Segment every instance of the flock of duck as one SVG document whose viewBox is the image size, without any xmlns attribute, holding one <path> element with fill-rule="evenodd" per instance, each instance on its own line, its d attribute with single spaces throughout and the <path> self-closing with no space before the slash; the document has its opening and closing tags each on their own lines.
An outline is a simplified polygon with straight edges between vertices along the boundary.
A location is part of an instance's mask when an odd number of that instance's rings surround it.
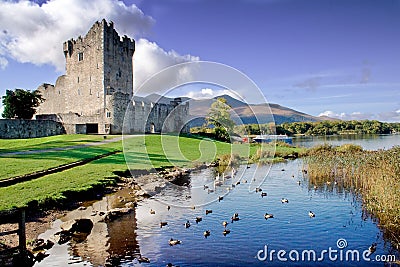
<svg viewBox="0 0 400 267">
<path fill-rule="evenodd" d="M 214 189 L 210 189 L 209 185 L 204 185 L 203 188 L 205 190 L 209 193 L 214 193 L 216 186 L 221 186 L 226 179 L 233 178 L 237 171 L 232 167 L 232 175 L 226 175 L 222 174 L 221 177 L 218 173 L 213 183 Z M 229 223 L 223 220 L 222 225 L 224 228 L 222 232 L 224 236 L 228 235 L 231 231 L 227 227 Z M 168 242 L 169 246 L 174 246 L 182 243 L 181 240 L 171 238 Z M 267 196 L 267 193 L 263 191 L 261 187 L 256 187 L 255 192 L 260 194 L 262 198 Z M 234 213 L 232 217 L 230 218 L 232 223 L 240 220 L 238 213 Z M 274 218 L 274 215 L 270 213 L 265 213 L 264 216 L 265 220 L 269 219 Z M 211 230 L 205 230 L 202 235 L 206 238 L 211 235 Z M 204 219 L 200 216 L 196 216 L 194 220 L 197 225 L 199 223 Z M 192 226 L 189 220 L 188 220 L 183 224 L 186 229 Z M 160 221 L 160 228 L 168 225 L 168 222 L 164 221 Z M 289 203 L 289 200 L 286 198 L 281 198 L 281 203 L 284 204 Z M 310 218 L 315 218 L 315 213 L 310 210 L 308 214 Z M 212 210 L 206 208 L 205 215 L 208 215 L 212 213 Z M 232 188 L 240 184 L 240 180 L 235 183 L 232 183 Z M 150 209 L 150 214 L 154 215 L 156 210 Z M 223 200 L 223 196 L 219 196 L 218 199 L 219 202 Z M 168 204 L 167 208 L 168 212 L 171 208 Z M 245 179 L 242 183 L 248 183 Z M 195 209 L 194 205 L 191 209 Z"/>
</svg>

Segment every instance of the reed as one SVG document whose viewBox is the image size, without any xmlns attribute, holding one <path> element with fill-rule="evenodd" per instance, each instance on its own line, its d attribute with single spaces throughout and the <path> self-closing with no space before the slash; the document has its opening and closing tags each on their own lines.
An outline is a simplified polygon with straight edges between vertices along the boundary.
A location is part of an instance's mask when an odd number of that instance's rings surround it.
<svg viewBox="0 0 400 267">
<path fill-rule="evenodd" d="M 332 183 L 336 182 L 337 186 L 362 194 L 363 205 L 367 212 L 377 219 L 385 234 L 399 250 L 400 246 L 400 155 L 400 145 L 389 150 L 365 151 L 360 147 L 355 145 L 347 144 L 339 147 L 335 147 L 328 145 L 321 145 L 309 150 L 307 157 L 304 158 L 304 168 L 307 172 L 311 183 L 317 186 L 328 182 Z"/>
</svg>

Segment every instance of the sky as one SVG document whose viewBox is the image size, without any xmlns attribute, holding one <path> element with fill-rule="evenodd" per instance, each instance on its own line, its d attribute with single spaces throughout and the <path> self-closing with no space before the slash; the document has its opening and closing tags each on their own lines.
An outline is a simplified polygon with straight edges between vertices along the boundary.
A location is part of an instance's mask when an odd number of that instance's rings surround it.
<svg viewBox="0 0 400 267">
<path fill-rule="evenodd" d="M 268 102 L 283 105 L 315 116 L 322 115 L 344 119 L 374 119 L 391 122 L 400 122 L 400 0 L 217 0 L 61 0 L 39 1 L 10 1 L 0 0 L 0 95 L 4 95 L 6 89 L 20 88 L 34 90 L 44 82 L 54 84 L 58 76 L 64 74 L 64 58 L 62 50 L 62 42 L 85 34 L 94 22 L 103 18 L 112 21 L 120 35 L 126 34 L 136 40 L 136 49 L 134 58 L 135 80 L 138 84 L 167 67 L 184 62 L 209 61 L 227 65 L 240 71 L 253 81 L 261 90 Z M 215 96 L 225 91 L 219 87 L 205 86 L 196 92 L 190 91 L 184 93 L 189 96 Z"/>
</svg>

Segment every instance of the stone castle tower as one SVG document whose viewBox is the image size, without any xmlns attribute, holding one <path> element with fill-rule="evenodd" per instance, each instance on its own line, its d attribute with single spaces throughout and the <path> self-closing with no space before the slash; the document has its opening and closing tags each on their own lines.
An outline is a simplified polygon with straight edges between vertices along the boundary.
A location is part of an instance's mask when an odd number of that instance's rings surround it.
<svg viewBox="0 0 400 267">
<path fill-rule="evenodd" d="M 112 22 L 108 23 L 104 18 L 101 22 L 96 22 L 84 37 L 79 36 L 76 40 L 71 39 L 63 43 L 63 50 L 66 62 L 66 74 L 59 77 L 56 82 L 55 86 L 50 84 L 43 84 L 38 88 L 46 100 L 38 107 L 36 119 L 53 119 L 63 123 L 67 133 L 99 133 L 106 134 L 111 133 L 115 134 L 122 133 L 123 122 L 127 107 L 132 106 L 135 111 L 136 102 L 132 100 L 133 94 L 133 62 L 132 58 L 135 51 L 135 41 L 127 36 L 121 38 L 116 31 Z M 169 131 L 180 131 L 184 122 L 184 118 L 188 112 L 188 104 L 172 105 L 168 108 L 161 108 L 160 104 L 146 103 L 142 101 L 140 105 L 143 109 L 137 112 L 128 112 L 134 121 L 128 125 L 136 125 L 129 128 L 128 132 L 160 131 L 164 128 Z M 160 123 L 170 116 L 181 116 L 173 119 L 179 123 L 162 128 Z M 156 118 L 161 121 L 148 122 L 148 118 Z M 153 125 L 160 125 L 159 129 L 155 129 Z M 174 108 L 182 110 L 176 110 L 170 114 Z"/>
</svg>

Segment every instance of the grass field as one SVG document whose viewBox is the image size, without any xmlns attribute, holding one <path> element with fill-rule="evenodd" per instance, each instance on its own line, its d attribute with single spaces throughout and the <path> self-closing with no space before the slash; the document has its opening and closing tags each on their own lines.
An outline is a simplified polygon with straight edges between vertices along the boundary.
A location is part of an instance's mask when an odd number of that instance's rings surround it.
<svg viewBox="0 0 400 267">
<path fill-rule="evenodd" d="M 148 169 L 171 166 L 189 167 L 201 163 L 214 161 L 217 157 L 226 154 L 237 154 L 246 159 L 257 152 L 259 145 L 233 144 L 195 138 L 181 137 L 170 135 L 147 135 L 145 136 L 136 136 L 119 141 L 103 145 L 62 151 L 45 152 L 34 154 L 4 156 L 0 158 L 0 163 L 3 167 L 0 171 L 0 179 L 21 175 L 71 162 L 89 158 L 115 150 L 123 150 L 125 153 L 119 153 L 96 160 L 84 165 L 29 181 L 20 183 L 10 186 L 0 188 L 0 211 L 15 208 L 24 207 L 33 202 L 44 204 L 48 202 L 56 202 L 64 200 L 67 192 L 80 192 L 89 190 L 98 185 L 103 185 L 115 182 L 116 176 L 113 171 L 124 171 L 129 168 L 134 169 Z M 42 139 L 46 148 L 54 147 L 55 140 L 62 147 L 80 142 L 99 141 L 98 137 L 76 136 L 63 135 L 55 138 L 51 141 L 47 138 L 32 139 L 32 142 L 16 147 L 20 151 L 34 147 L 41 149 L 40 140 Z M 8 141 L 15 142 L 15 140 L 0 140 L 4 144 Z M 277 147 L 278 151 L 288 149 Z M 10 150 L 10 145 L 4 145 Z"/>
<path fill-rule="evenodd" d="M 71 146 L 80 145 L 91 142 L 96 142 L 103 141 L 103 136 L 99 135 L 81 135 L 76 134 L 72 135 L 61 135 L 46 137 L 39 138 L 19 139 L 0 139 L 0 153 L 5 153 L 21 151 L 47 149 L 59 147 L 64 147 Z"/>
</svg>

